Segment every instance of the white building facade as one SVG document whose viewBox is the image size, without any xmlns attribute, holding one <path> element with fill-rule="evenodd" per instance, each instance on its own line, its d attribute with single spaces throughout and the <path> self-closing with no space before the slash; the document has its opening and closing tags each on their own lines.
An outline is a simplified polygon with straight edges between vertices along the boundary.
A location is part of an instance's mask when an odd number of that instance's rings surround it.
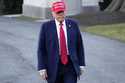
<svg viewBox="0 0 125 83">
<path fill-rule="evenodd" d="M 98 2 L 101 0 L 82 0 L 82 5 L 85 6 L 98 6 Z"/>
<path fill-rule="evenodd" d="M 60 0 L 24 0 L 23 7 L 23 15 L 32 17 L 36 17 L 45 19 L 50 17 L 51 15 L 51 13 L 50 8 L 52 3 L 56 1 L 62 1 Z M 98 0 L 62 0 L 66 3 L 67 9 L 66 14 L 69 15 L 75 15 L 81 13 L 83 11 L 83 7 L 92 6 L 98 6 Z"/>
</svg>

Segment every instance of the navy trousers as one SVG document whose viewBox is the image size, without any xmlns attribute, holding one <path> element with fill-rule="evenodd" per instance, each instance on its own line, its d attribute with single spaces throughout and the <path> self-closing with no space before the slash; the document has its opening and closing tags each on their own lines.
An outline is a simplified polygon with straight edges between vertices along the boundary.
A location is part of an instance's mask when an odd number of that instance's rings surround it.
<svg viewBox="0 0 125 83">
<path fill-rule="evenodd" d="M 72 62 L 68 56 L 68 58 L 69 60 L 67 65 L 64 65 L 60 62 L 62 61 L 59 61 L 58 68 L 57 76 L 56 79 L 55 83 L 77 83 L 77 75 L 73 66 Z"/>
</svg>

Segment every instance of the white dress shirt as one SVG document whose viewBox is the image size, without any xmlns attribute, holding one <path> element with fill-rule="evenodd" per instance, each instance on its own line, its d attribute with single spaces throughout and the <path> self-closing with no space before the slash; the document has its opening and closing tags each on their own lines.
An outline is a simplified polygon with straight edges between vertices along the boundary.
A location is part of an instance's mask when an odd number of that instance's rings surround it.
<svg viewBox="0 0 125 83">
<path fill-rule="evenodd" d="M 66 41 L 66 45 L 68 56 L 69 54 L 68 48 L 67 37 L 67 32 L 65 20 L 62 22 L 63 26 L 62 27 L 64 31 Z M 59 44 L 59 51 L 60 49 L 60 22 L 58 22 L 55 18 L 57 32 Z"/>
</svg>

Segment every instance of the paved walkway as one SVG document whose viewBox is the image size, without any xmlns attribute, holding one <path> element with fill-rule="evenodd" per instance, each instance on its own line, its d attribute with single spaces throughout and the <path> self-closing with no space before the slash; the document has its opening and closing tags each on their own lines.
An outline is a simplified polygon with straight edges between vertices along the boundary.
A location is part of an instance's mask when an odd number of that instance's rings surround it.
<svg viewBox="0 0 125 83">
<path fill-rule="evenodd" d="M 38 36 L 41 24 L 42 23 L 29 22 L 12 19 L 10 18 L 0 17 L 0 82 L 3 83 L 45 83 L 45 82 L 41 80 L 37 71 L 36 70 L 37 57 L 36 53 L 37 49 Z M 118 41 L 105 38 L 98 36 L 93 35 L 86 33 L 82 33 L 84 45 L 85 46 L 86 62 L 87 66 L 86 67 L 86 72 L 81 76 L 81 80 L 77 83 L 124 83 L 125 81 L 125 55 L 124 49 L 125 51 L 125 43 L 122 43 Z"/>
</svg>

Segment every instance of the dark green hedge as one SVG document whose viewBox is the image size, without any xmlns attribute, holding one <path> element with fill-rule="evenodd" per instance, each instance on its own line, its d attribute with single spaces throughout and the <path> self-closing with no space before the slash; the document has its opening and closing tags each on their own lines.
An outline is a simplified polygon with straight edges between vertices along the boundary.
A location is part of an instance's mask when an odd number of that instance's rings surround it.
<svg viewBox="0 0 125 83">
<path fill-rule="evenodd" d="M 104 0 L 104 2 L 99 2 L 100 10 L 102 10 L 102 11 L 106 9 L 112 1 L 113 0 Z"/>
<path fill-rule="evenodd" d="M 4 7 L 2 10 L 3 14 L 14 14 L 21 13 L 22 12 L 22 8 L 23 0 L 3 0 L 3 4 L 1 4 L 5 6 Z"/>
</svg>

